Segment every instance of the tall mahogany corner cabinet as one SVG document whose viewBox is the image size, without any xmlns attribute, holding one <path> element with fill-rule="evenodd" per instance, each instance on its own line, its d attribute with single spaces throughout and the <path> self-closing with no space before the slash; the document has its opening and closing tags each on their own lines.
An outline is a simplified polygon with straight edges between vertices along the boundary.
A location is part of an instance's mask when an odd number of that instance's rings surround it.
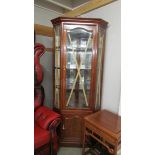
<svg viewBox="0 0 155 155">
<path fill-rule="evenodd" d="M 54 92 L 53 96 L 54 110 L 58 112 L 62 115 L 63 121 L 61 127 L 60 146 L 81 146 L 83 138 L 83 129 L 84 117 L 97 111 L 100 110 L 101 104 L 102 84 L 103 72 L 104 58 L 105 40 L 105 36 L 106 32 L 107 22 L 101 19 L 89 18 L 75 18 L 59 17 L 50 21 L 53 23 L 54 35 L 54 46 L 53 65 L 54 83 L 53 81 Z"/>
</svg>

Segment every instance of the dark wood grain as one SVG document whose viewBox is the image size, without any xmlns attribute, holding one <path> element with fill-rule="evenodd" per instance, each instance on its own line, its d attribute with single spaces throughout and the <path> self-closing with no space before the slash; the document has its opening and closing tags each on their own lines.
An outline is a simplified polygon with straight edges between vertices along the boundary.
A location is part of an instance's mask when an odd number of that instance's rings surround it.
<svg viewBox="0 0 155 155">
<path fill-rule="evenodd" d="M 90 136 L 93 138 L 105 147 L 109 152 L 110 153 L 114 155 L 117 155 L 117 149 L 120 147 L 121 143 L 121 117 L 119 116 L 118 115 L 106 110 L 101 110 L 84 118 L 84 133 L 83 146 L 83 150 L 82 154 L 84 155 L 85 149 L 85 142 L 86 136 Z"/>
<path fill-rule="evenodd" d="M 60 31 L 60 105 L 59 109 L 58 109 L 54 107 L 54 109 L 62 115 L 63 121 L 61 128 L 61 139 L 60 141 L 62 146 L 81 146 L 82 144 L 83 139 L 83 135 L 84 117 L 96 111 L 95 107 L 96 95 L 96 90 L 97 74 L 96 70 L 97 70 L 98 48 L 98 37 L 99 33 L 98 30 L 100 26 L 104 30 L 103 32 L 104 34 L 107 26 L 107 22 L 101 19 L 89 18 L 74 18 L 60 17 L 55 19 L 51 20 L 54 28 L 58 25 L 62 26 L 61 27 Z M 86 108 L 70 108 L 66 107 L 66 54 L 66 41 L 67 35 L 66 37 L 67 30 L 70 30 L 78 27 L 83 28 L 90 32 L 92 32 L 92 40 L 93 44 L 92 49 L 92 60 L 91 64 L 92 66 L 91 73 L 90 90 L 90 94 L 88 100 L 88 104 L 90 105 Z M 104 60 L 102 57 L 102 67 L 103 69 Z M 102 52 L 103 52 L 102 56 L 104 57 L 104 47 Z M 105 41 L 105 36 L 104 38 L 104 43 Z"/>
</svg>

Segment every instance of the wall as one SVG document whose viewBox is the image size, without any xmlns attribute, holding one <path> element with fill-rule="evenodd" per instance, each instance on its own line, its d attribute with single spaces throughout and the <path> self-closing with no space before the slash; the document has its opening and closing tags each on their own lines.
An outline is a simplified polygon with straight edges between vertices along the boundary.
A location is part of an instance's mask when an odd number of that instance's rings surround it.
<svg viewBox="0 0 155 155">
<path fill-rule="evenodd" d="M 51 19 L 53 19 L 57 17 L 61 16 L 61 14 L 54 11 L 53 11 L 46 9 L 41 8 L 36 6 L 34 6 L 34 23 L 36 24 L 45 25 L 51 27 L 52 26 Z"/>
<path fill-rule="evenodd" d="M 45 94 L 45 98 L 44 105 L 49 106 L 47 107 L 52 107 L 52 87 L 52 80 L 53 82 L 52 75 L 52 52 L 45 52 L 43 56 L 41 57 L 40 62 L 42 65 L 43 70 L 44 74 L 44 79 L 43 77 L 42 85 L 44 88 Z M 52 24 L 50 20 L 57 17 L 61 15 L 53 11 L 50 11 L 47 9 L 40 8 L 35 6 L 34 9 L 34 23 L 37 24 L 45 25 L 51 27 L 52 27 Z M 40 36 L 41 35 L 36 35 L 36 41 L 37 43 L 41 43 L 47 48 L 51 48 L 52 46 L 52 38 L 48 37 Z"/>
<path fill-rule="evenodd" d="M 105 20 L 109 23 L 108 26 L 107 31 L 106 42 L 105 57 L 104 76 L 103 86 L 102 103 L 102 109 L 107 109 L 116 113 L 121 113 L 121 110 L 119 105 L 120 103 L 121 80 L 121 4 L 120 0 L 117 1 L 92 11 L 86 14 L 82 15 L 82 17 L 95 18 L 101 18 Z"/>
</svg>

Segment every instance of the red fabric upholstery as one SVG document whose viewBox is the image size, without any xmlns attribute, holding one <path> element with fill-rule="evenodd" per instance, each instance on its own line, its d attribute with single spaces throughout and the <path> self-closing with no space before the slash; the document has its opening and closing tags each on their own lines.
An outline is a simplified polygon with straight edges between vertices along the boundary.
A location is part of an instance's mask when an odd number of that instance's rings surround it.
<svg viewBox="0 0 155 155">
<path fill-rule="evenodd" d="M 34 149 L 36 149 L 44 145 L 49 143 L 50 141 L 50 131 L 46 130 L 43 129 L 38 126 L 39 125 L 34 124 Z"/>
<path fill-rule="evenodd" d="M 42 68 L 40 64 L 40 58 L 44 53 L 45 47 L 41 44 L 35 44 L 34 51 L 34 64 L 35 70 L 34 68 L 35 74 L 35 85 L 37 85 L 41 83 L 43 78 Z"/>
<path fill-rule="evenodd" d="M 38 153 L 36 154 L 39 155 L 49 155 L 50 149 L 49 147 L 46 147 Z"/>
<path fill-rule="evenodd" d="M 57 155 L 58 146 L 57 139 L 57 133 L 56 131 L 57 127 L 60 123 L 61 119 L 60 120 L 60 115 L 54 112 L 49 108 L 44 106 L 42 106 L 44 99 L 44 90 L 42 86 L 40 85 L 42 81 L 43 77 L 42 69 L 39 61 L 41 56 L 44 52 L 45 47 L 43 45 L 39 44 L 35 44 L 34 51 L 35 56 L 34 57 L 34 62 L 35 78 L 34 97 L 34 141 L 34 149 L 35 155 L 50 155 L 52 150 L 53 155 Z"/>
<path fill-rule="evenodd" d="M 44 92 L 44 90 L 42 86 L 38 87 L 35 87 L 34 92 L 34 109 L 35 109 L 39 107 L 43 104 L 44 100 L 44 95 L 45 97 Z"/>
<path fill-rule="evenodd" d="M 50 124 L 53 123 L 51 122 L 58 118 L 60 118 L 60 115 L 54 112 L 48 108 L 44 106 L 42 106 L 35 111 L 35 116 L 34 116 L 36 124 L 40 126 L 40 127 L 44 129 L 48 129 Z"/>
<path fill-rule="evenodd" d="M 56 129 L 57 127 L 60 123 L 60 115 L 54 112 L 48 108 L 44 106 L 42 106 L 37 109 L 36 108 L 34 119 L 35 117 L 34 132 L 34 145 L 35 149 L 37 149 L 45 145 L 46 144 L 52 145 L 52 147 L 53 155 L 57 155 L 58 145 L 57 140 L 57 136 Z M 50 151 L 49 154 L 47 148 L 44 148 L 44 150 L 42 150 L 42 152 L 37 153 L 37 155 L 41 155 L 50 154 Z"/>
</svg>

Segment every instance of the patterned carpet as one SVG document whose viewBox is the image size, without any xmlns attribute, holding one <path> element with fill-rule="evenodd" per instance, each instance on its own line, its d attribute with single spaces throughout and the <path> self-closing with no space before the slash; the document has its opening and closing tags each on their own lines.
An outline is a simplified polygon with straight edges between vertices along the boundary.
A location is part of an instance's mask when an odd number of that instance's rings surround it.
<svg viewBox="0 0 155 155">
<path fill-rule="evenodd" d="M 64 147 L 61 147 L 59 150 L 58 155 L 82 155 L 82 149 L 80 148 Z M 119 150 L 117 154 L 117 155 L 121 155 L 121 150 Z"/>
</svg>

